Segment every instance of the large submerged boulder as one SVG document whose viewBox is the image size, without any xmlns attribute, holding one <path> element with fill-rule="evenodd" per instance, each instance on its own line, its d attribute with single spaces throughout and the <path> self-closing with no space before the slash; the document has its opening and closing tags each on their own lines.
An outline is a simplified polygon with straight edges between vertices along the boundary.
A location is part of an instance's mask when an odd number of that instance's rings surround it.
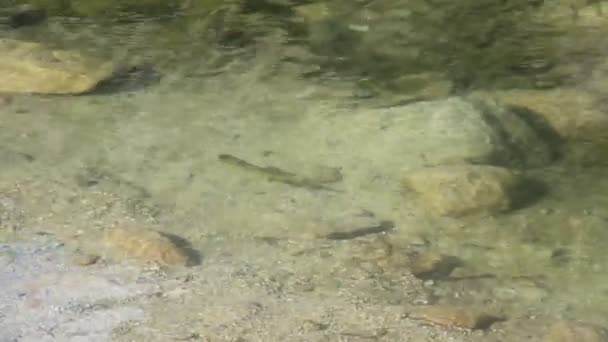
<svg viewBox="0 0 608 342">
<path fill-rule="evenodd" d="M 534 127 L 523 118 L 497 102 L 480 98 L 476 96 L 468 97 L 452 97 L 444 100 L 421 102 L 409 105 L 382 109 L 363 109 L 344 116 L 339 116 L 332 120 L 332 124 L 340 128 L 339 132 L 332 132 L 331 140 L 338 150 L 341 146 L 356 146 L 357 153 L 356 164 L 367 165 L 376 170 L 395 170 L 398 176 L 403 169 L 414 169 L 426 166 L 469 163 L 497 165 L 511 167 L 541 167 L 550 164 L 554 158 L 552 147 Z M 320 147 L 316 150 L 327 149 Z"/>
<path fill-rule="evenodd" d="M 54 49 L 36 42 L 30 42 L 8 39 L 0 39 L 0 74 L 2 78 L 0 85 L 0 93 L 29 93 L 52 94 L 79 94 L 91 91 L 101 82 L 111 77 L 116 69 L 115 65 L 110 61 L 87 56 L 77 51 Z"/>
</svg>

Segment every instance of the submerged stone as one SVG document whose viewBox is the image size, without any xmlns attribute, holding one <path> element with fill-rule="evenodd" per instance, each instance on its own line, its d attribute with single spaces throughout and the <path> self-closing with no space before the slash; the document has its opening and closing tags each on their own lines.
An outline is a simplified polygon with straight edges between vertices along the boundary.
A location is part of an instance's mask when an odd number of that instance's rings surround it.
<svg viewBox="0 0 608 342">
<path fill-rule="evenodd" d="M 314 117 L 298 130 L 301 134 L 290 136 L 290 152 L 302 159 L 338 165 L 344 170 L 344 184 L 359 190 L 373 188 L 377 191 L 394 191 L 407 172 L 431 166 L 473 164 L 501 166 L 507 168 L 525 168 L 546 166 L 553 162 L 554 156 L 551 146 L 541 135 L 524 120 L 497 103 L 472 97 L 452 97 L 444 100 L 420 102 L 387 108 L 363 108 L 327 117 Z M 313 130 L 321 133 L 318 139 L 311 139 L 310 134 Z M 333 159 L 335 155 L 349 155 L 345 158 Z M 328 126 L 337 128 L 332 130 L 318 129 Z"/>
<path fill-rule="evenodd" d="M 424 206 L 441 215 L 450 216 L 459 216 L 481 212 L 495 213 L 508 210 L 512 207 L 515 190 L 521 182 L 520 178 L 506 168 L 482 165 L 449 165 L 422 169 L 411 172 L 406 175 L 404 182 L 405 186 L 416 193 Z"/>
<path fill-rule="evenodd" d="M 111 77 L 115 70 L 115 66 L 112 62 L 86 56 L 77 51 L 53 49 L 36 42 L 30 42 L 7 39 L 0 39 L 0 48 L 3 52 L 0 56 L 0 73 L 2 77 L 0 84 L 0 93 L 27 93 L 50 94 L 79 94 L 91 91 L 101 82 Z"/>
<path fill-rule="evenodd" d="M 416 308 L 407 316 L 412 319 L 425 321 L 442 326 L 454 328 L 471 329 L 487 329 L 494 323 L 503 320 L 505 318 L 490 314 L 471 308 L 465 308 L 437 305 L 432 306 L 427 306 Z"/>
<path fill-rule="evenodd" d="M 128 258 L 137 259 L 146 262 L 156 262 L 171 266 L 186 266 L 190 264 L 191 260 L 190 256 L 184 248 L 180 246 L 167 235 L 153 230 L 139 229 L 114 228 L 106 231 L 104 238 L 105 243 L 116 249 L 122 255 Z"/>
<path fill-rule="evenodd" d="M 588 91 L 572 88 L 562 88 L 542 91 L 534 90 L 515 90 L 495 92 L 489 95 L 514 108 L 532 118 L 536 121 L 537 126 L 541 126 L 553 142 L 554 146 L 561 149 L 560 153 L 565 160 L 571 164 L 595 165 L 608 163 L 608 153 L 606 153 L 608 145 L 608 116 L 603 110 L 602 100 Z"/>
<path fill-rule="evenodd" d="M 443 255 L 441 254 L 428 252 L 426 253 L 422 253 L 415 256 L 412 261 L 410 267 L 412 273 L 416 277 L 423 280 L 447 278 L 455 268 L 460 266 L 464 263 L 460 259 L 454 256 Z"/>
</svg>

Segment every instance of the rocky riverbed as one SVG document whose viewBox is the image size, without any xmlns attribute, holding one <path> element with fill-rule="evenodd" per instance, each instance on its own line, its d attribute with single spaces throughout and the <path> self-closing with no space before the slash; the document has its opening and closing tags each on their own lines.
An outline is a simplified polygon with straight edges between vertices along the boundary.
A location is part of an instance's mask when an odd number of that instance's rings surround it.
<svg viewBox="0 0 608 342">
<path fill-rule="evenodd" d="M 0 56 L 0 70 L 13 78 L 0 85 L 0 304 L 0 341 L 186 341 L 336 341 L 606 341 L 606 217 L 606 137 L 608 118 L 603 107 L 605 65 L 592 54 L 580 60 L 564 58 L 598 37 L 602 14 L 591 11 L 600 5 L 577 3 L 569 9 L 581 14 L 576 21 L 565 15 L 564 7 L 537 6 L 534 18 L 593 28 L 578 45 L 565 44 L 583 31 L 563 33 L 562 59 L 546 63 L 541 53 L 528 56 L 516 66 L 529 71 L 511 78 L 471 71 L 456 62 L 457 72 L 415 67 L 378 84 L 378 69 L 358 71 L 339 63 L 341 50 L 323 50 L 318 36 L 331 26 L 339 7 L 297 7 L 295 23 L 311 26 L 310 44 L 291 44 L 298 34 L 269 25 L 257 32 L 259 7 L 245 12 L 215 11 L 211 18 L 247 18 L 255 34 L 242 36 L 234 29 L 239 21 L 228 21 L 220 28 L 215 20 L 198 22 L 208 38 L 197 40 L 192 21 L 187 35 L 162 21 L 129 21 L 108 25 L 49 17 L 41 27 L 27 26 L 4 31 L 2 41 L 12 52 Z M 378 1 L 347 16 L 347 29 L 370 39 L 394 29 L 373 15 L 387 4 Z M 408 18 L 427 7 L 413 7 L 399 15 L 397 3 L 389 18 Z M 371 45 L 364 39 L 359 52 L 384 50 L 386 44 Z M 594 77 L 587 77 L 581 68 L 594 60 Z M 397 54 L 384 54 L 382 65 L 390 65 Z M 546 65 L 563 66 L 548 73 Z"/>
</svg>

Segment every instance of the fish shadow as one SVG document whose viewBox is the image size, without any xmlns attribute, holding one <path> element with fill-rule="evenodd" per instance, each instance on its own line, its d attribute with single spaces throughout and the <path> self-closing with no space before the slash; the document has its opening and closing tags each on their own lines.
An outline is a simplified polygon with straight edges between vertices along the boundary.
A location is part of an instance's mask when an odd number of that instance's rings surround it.
<svg viewBox="0 0 608 342">
<path fill-rule="evenodd" d="M 192 246 L 192 244 L 187 240 L 179 236 L 169 233 L 164 232 L 160 233 L 174 244 L 181 250 L 185 253 L 188 258 L 187 266 L 197 266 L 202 264 L 203 258 L 202 254 Z"/>
<path fill-rule="evenodd" d="M 159 83 L 163 77 L 151 64 L 143 64 L 120 68 L 113 73 L 110 77 L 98 83 L 96 87 L 89 92 L 85 93 L 88 95 L 109 95 L 126 92 L 138 91 Z"/>
<path fill-rule="evenodd" d="M 518 185 L 513 189 L 511 194 L 513 199 L 512 204 L 512 209 L 515 210 L 523 209 L 536 203 L 544 197 L 546 196 L 549 191 L 547 184 L 537 179 L 529 178 L 525 178 L 520 181 Z"/>
</svg>

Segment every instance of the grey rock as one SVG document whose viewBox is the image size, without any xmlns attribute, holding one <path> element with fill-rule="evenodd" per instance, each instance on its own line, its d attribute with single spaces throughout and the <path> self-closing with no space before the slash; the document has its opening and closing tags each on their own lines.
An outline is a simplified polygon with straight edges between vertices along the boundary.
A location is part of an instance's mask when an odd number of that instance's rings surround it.
<svg viewBox="0 0 608 342">
<path fill-rule="evenodd" d="M 345 165 L 345 171 L 361 169 L 360 165 L 366 165 L 368 170 L 379 170 L 386 177 L 399 179 L 403 178 L 403 171 L 412 170 L 422 167 L 450 164 L 484 164 L 504 166 L 533 167 L 546 165 L 552 161 L 553 155 L 550 147 L 525 120 L 496 103 L 475 97 L 452 97 L 444 100 L 420 102 L 408 105 L 381 109 L 362 109 L 349 115 L 344 115 L 334 118 L 332 124 L 341 129 L 328 138 L 336 151 L 356 150 L 357 157 L 349 159 L 354 165 Z M 320 146 L 312 150 L 327 150 L 326 146 Z M 361 177 L 374 177 L 369 174 Z M 309 146 L 315 143 L 308 142 Z"/>
</svg>

